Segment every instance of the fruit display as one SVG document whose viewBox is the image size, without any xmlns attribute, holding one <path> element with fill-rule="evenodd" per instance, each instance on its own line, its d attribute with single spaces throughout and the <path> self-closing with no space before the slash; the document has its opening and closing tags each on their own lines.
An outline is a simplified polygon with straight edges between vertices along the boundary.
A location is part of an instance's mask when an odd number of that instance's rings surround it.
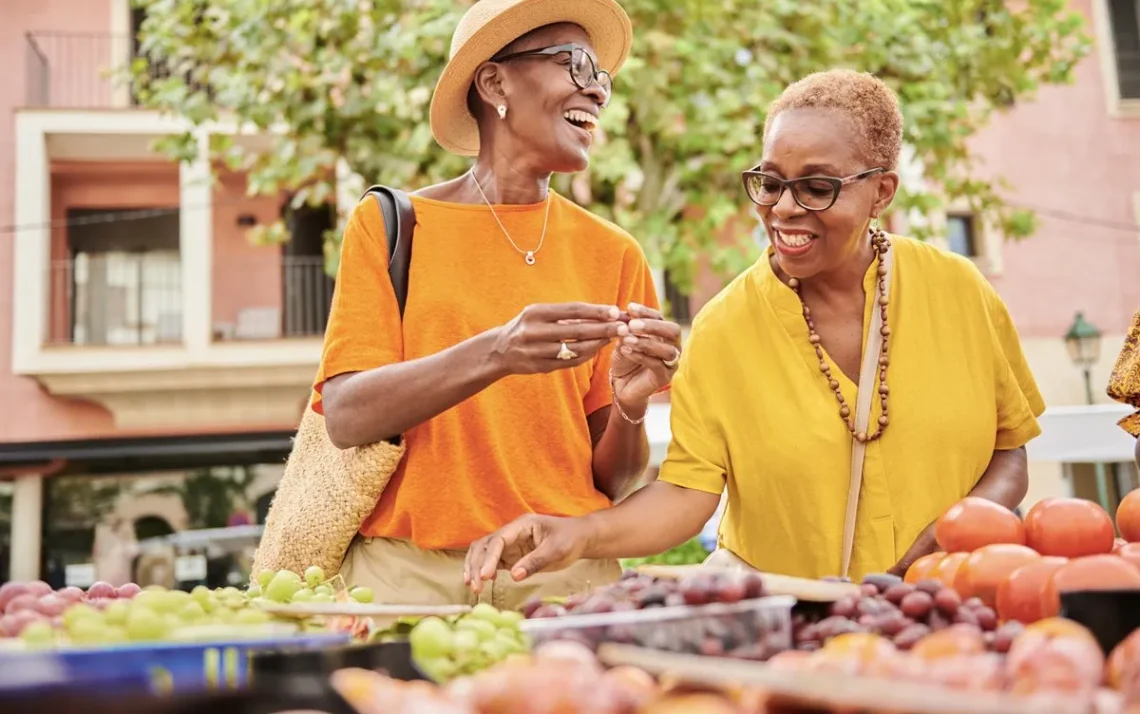
<svg viewBox="0 0 1140 714">
<path fill-rule="evenodd" d="M 518 626 L 524 618 L 518 611 L 500 611 L 489 605 L 481 603 L 475 606 L 470 613 L 452 618 L 428 617 L 421 620 L 410 630 L 409 637 L 413 660 L 423 673 L 438 682 L 446 682 L 458 676 L 469 675 L 482 670 L 513 655 L 520 655 L 529 651 L 529 642 Z"/>
<path fill-rule="evenodd" d="M 893 575 L 868 575 L 862 582 L 860 596 L 841 599 L 832 604 L 826 617 L 813 618 L 798 613 L 793 620 L 795 649 L 811 651 L 819 649 L 833 638 L 848 634 L 864 633 L 877 635 L 889 640 L 900 650 L 909 650 L 927 635 L 958 625 L 975 632 L 988 651 L 1005 652 L 1020 629 L 1020 623 L 1005 623 L 999 627 L 997 614 L 979 598 L 963 599 L 954 588 L 932 579 L 909 583 Z"/>
<path fill-rule="evenodd" d="M 591 592 L 572 596 L 562 601 L 551 601 L 535 598 L 527 601 L 521 609 L 526 618 L 545 618 L 638 610 L 664 606 L 701 605 L 712 603 L 733 603 L 763 597 L 765 593 L 762 576 L 754 573 L 735 575 L 720 573 L 699 574 L 681 579 L 659 578 L 627 570 L 618 582 L 596 589 Z"/>
<path fill-rule="evenodd" d="M 621 559 L 620 563 L 623 569 L 631 569 L 643 565 L 689 565 L 702 563 L 709 557 L 709 552 L 697 537 L 686 542 L 661 554 L 640 558 Z"/>
<path fill-rule="evenodd" d="M 264 571 L 245 592 L 234 587 L 210 589 L 201 585 L 188 592 L 149 585 L 145 590 L 132 582 L 118 587 L 99 581 L 85 590 L 69 586 L 56 591 L 43 581 L 5 583 L 0 589 L 0 639 L 13 637 L 25 647 L 92 646 L 132 643 L 223 640 L 300 631 L 321 631 L 326 623 L 320 618 L 282 620 L 260 609 L 259 603 L 333 602 L 345 598 L 364 603 L 372 601 L 372 592 L 366 588 L 346 588 L 338 577 L 330 580 L 315 566 L 301 575 L 287 571 Z"/>
</svg>

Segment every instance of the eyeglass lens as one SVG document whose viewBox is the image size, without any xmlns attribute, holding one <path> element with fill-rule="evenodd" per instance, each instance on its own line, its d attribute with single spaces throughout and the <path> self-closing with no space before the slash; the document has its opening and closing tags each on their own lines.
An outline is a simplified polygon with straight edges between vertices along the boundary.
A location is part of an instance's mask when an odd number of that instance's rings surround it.
<svg viewBox="0 0 1140 714">
<path fill-rule="evenodd" d="M 746 189 L 755 203 L 765 206 L 775 205 L 780 199 L 786 185 L 793 193 L 793 197 L 799 205 L 809 210 L 824 210 L 836 200 L 836 186 L 830 181 L 814 179 L 793 181 L 786 184 L 781 180 L 761 174 L 751 174 L 746 177 Z"/>
<path fill-rule="evenodd" d="M 596 73 L 596 69 L 592 58 L 583 49 L 576 49 L 572 52 L 571 63 L 571 75 L 577 86 L 584 89 L 590 86 L 591 82 L 596 80 L 604 91 L 608 94 L 611 90 L 611 80 L 608 72 Z"/>
</svg>

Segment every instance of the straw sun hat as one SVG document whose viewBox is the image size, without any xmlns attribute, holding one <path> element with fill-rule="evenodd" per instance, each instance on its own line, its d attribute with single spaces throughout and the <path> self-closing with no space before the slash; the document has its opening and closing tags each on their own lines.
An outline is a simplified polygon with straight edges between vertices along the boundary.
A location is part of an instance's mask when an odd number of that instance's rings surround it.
<svg viewBox="0 0 1140 714">
<path fill-rule="evenodd" d="M 433 136 L 443 148 L 458 155 L 476 156 L 480 147 L 476 121 L 467 108 L 467 96 L 477 68 L 506 46 L 526 33 L 546 25 L 565 22 L 579 25 L 586 31 L 598 55 L 599 67 L 615 75 L 628 56 L 632 40 L 632 29 L 629 17 L 615 0 L 478 0 L 464 15 L 453 35 L 449 60 L 436 86 L 430 109 L 430 120 Z"/>
</svg>

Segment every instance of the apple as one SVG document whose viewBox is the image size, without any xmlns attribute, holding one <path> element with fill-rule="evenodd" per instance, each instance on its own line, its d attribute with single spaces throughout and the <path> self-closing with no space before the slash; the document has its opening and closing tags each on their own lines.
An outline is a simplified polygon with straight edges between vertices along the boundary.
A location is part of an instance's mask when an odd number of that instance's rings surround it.
<svg viewBox="0 0 1140 714">
<path fill-rule="evenodd" d="M 127 599 L 132 599 L 141 591 L 141 587 L 135 583 L 128 583 L 119 587 L 116 592 L 118 598 Z"/>
<path fill-rule="evenodd" d="M 39 597 L 31 593 L 24 593 L 13 598 L 9 601 L 5 609 L 5 614 L 12 614 L 24 610 L 36 610 L 38 606 Z"/>
<path fill-rule="evenodd" d="M 16 596 L 29 593 L 28 584 L 21 582 L 8 582 L 0 586 L 0 612 L 4 612 L 9 602 Z"/>
<path fill-rule="evenodd" d="M 90 586 L 87 591 L 87 597 L 90 599 L 95 599 L 116 598 L 116 589 L 107 582 L 99 581 Z"/>
<path fill-rule="evenodd" d="M 61 615 L 72 603 L 54 594 L 48 594 L 39 599 L 35 609 L 42 614 L 48 617 L 55 617 Z"/>
<path fill-rule="evenodd" d="M 56 595 L 72 603 L 84 600 L 85 594 L 82 589 L 74 586 L 68 586 L 58 591 Z"/>
<path fill-rule="evenodd" d="M 40 580 L 28 582 L 27 586 L 30 593 L 39 597 L 46 595 L 53 592 L 53 588 L 47 583 Z"/>
</svg>

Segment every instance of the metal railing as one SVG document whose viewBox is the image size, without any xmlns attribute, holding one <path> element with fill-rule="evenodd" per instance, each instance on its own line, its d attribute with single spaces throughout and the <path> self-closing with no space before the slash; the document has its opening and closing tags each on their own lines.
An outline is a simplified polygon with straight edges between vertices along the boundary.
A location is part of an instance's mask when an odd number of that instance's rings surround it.
<svg viewBox="0 0 1140 714">
<path fill-rule="evenodd" d="M 50 267 L 48 320 L 46 342 L 50 345 L 125 347 L 180 344 L 183 340 L 183 312 L 188 297 L 184 293 L 179 253 L 171 251 L 81 253 L 70 259 L 55 261 Z M 325 272 L 323 257 L 264 255 L 218 261 L 213 270 L 211 290 L 214 342 L 320 338 L 325 332 L 335 281 Z"/>
<path fill-rule="evenodd" d="M 321 337 L 324 333 L 332 298 L 334 281 L 326 272 L 323 257 L 263 255 L 237 259 L 218 258 L 214 266 L 213 305 L 213 336 L 215 341 L 267 340 Z"/>
<path fill-rule="evenodd" d="M 135 346 L 179 344 L 182 340 L 182 307 L 183 303 L 180 255 L 174 251 L 80 253 L 72 258 L 51 263 L 49 279 L 48 344 L 87 346 Z"/>
</svg>

